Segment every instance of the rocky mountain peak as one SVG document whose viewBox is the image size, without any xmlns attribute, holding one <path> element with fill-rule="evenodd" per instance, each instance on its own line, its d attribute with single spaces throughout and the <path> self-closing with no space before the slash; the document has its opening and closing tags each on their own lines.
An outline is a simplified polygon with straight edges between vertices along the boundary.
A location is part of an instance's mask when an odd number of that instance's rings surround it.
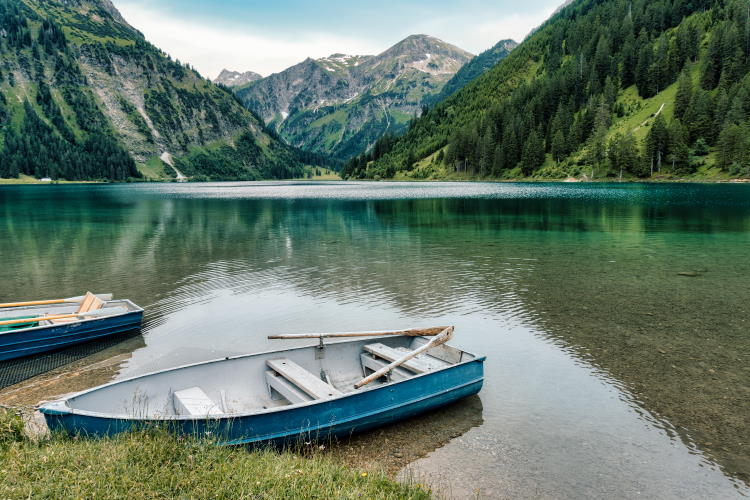
<svg viewBox="0 0 750 500">
<path fill-rule="evenodd" d="M 252 71 L 247 71 L 243 73 L 226 69 L 223 69 L 219 75 L 213 81 L 214 83 L 221 84 L 231 87 L 238 87 L 262 79 L 264 76 Z"/>
<path fill-rule="evenodd" d="M 518 46 L 518 42 L 515 41 L 511 39 L 505 39 L 507 40 L 502 40 L 496 44 L 493 48 L 499 49 L 503 49 L 508 51 L 512 51 L 514 49 Z"/>
<path fill-rule="evenodd" d="M 466 51 L 437 38 L 429 35 L 417 34 L 408 37 L 395 44 L 384 52 L 377 56 L 379 58 L 389 58 L 394 57 L 413 61 L 428 58 L 432 55 L 437 55 L 450 57 L 465 62 L 472 58 L 474 55 Z"/>
</svg>

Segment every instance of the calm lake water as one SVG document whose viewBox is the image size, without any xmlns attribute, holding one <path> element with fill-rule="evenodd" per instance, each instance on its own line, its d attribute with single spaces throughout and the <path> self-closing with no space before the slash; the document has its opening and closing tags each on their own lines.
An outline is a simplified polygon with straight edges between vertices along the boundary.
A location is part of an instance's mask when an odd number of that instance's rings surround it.
<svg viewBox="0 0 750 500">
<path fill-rule="evenodd" d="M 430 418 L 385 430 L 385 444 L 399 457 L 415 446 L 428 454 L 402 470 L 457 496 L 510 497 L 559 497 L 731 498 L 750 494 L 750 185 L 716 185 L 268 182 L 263 183 L 0 187 L 0 301 L 71 296 L 90 290 L 130 298 L 148 310 L 142 334 L 66 367 L 0 391 L 0 402 L 30 402 L 158 368 L 278 347 L 264 338 L 271 333 L 381 329 L 456 324 L 456 345 L 487 356 L 485 386 L 479 398 L 459 404 Z M 448 425 L 447 438 L 433 436 L 429 428 Z"/>
</svg>

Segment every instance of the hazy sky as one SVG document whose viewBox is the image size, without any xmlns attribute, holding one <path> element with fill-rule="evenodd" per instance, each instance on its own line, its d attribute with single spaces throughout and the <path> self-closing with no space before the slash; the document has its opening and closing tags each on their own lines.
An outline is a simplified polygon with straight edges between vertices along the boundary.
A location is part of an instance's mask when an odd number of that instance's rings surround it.
<svg viewBox="0 0 750 500">
<path fill-rule="evenodd" d="M 224 67 L 239 71 L 251 70 L 265 75 L 280 71 L 309 57 L 318 58 L 338 52 L 353 54 L 377 54 L 410 34 L 430 34 L 476 54 L 490 47 L 501 39 L 510 38 L 520 41 L 529 31 L 543 22 L 563 0 L 451 0 L 371 0 L 367 2 L 334 0 L 113 0 L 127 21 L 142 32 L 150 42 L 184 62 L 189 62 L 205 76 L 214 78 Z"/>
</svg>

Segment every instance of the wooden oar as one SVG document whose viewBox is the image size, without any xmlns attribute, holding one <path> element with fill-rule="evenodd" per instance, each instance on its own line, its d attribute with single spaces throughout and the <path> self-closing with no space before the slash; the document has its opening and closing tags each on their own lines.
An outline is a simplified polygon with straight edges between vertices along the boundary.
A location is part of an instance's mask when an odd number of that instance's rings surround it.
<svg viewBox="0 0 750 500">
<path fill-rule="evenodd" d="M 303 339 L 312 338 L 319 339 L 326 338 L 349 337 L 357 337 L 380 336 L 390 335 L 397 336 L 410 336 L 414 337 L 421 336 L 435 336 L 446 330 L 449 327 L 439 327 L 420 329 L 412 329 L 396 331 L 365 332 L 317 333 L 289 334 L 268 336 L 268 339 Z"/>
<path fill-rule="evenodd" d="M 116 307 L 118 308 L 101 309 L 89 312 L 68 314 L 43 316 L 34 318 L 20 319 L 0 321 L 0 326 L 3 326 L 16 324 L 33 323 L 48 320 L 56 320 L 77 318 L 81 317 L 100 316 L 106 316 L 120 314 L 127 311 L 127 308 L 123 307 Z"/>
<path fill-rule="evenodd" d="M 81 303 L 86 296 L 79 296 L 63 299 L 57 299 L 34 301 L 7 303 L 0 303 L 0 308 L 19 307 L 27 306 L 44 305 L 68 303 Z M 113 294 L 97 294 L 96 296 L 101 300 L 106 301 L 112 300 Z"/>
<path fill-rule="evenodd" d="M 453 335 L 454 327 L 452 326 L 444 329 L 441 333 L 426 344 L 410 352 L 386 366 L 366 377 L 354 385 L 354 389 L 358 389 L 385 375 L 395 368 L 399 366 L 420 354 L 432 348 L 445 343 L 452 338 Z"/>
</svg>

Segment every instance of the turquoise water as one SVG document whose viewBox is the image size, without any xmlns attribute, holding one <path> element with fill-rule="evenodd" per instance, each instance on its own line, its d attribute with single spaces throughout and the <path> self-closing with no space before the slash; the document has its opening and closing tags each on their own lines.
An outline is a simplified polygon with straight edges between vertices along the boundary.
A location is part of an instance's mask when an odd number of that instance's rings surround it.
<svg viewBox="0 0 750 500">
<path fill-rule="evenodd" d="M 148 310 L 142 340 L 125 345 L 126 353 L 114 372 L 99 373 L 95 379 L 69 377 L 70 390 L 162 367 L 275 347 L 266 334 L 455 324 L 456 345 L 488 356 L 486 385 L 470 419 L 455 417 L 459 436 L 412 465 L 412 470 L 460 495 L 477 489 L 486 496 L 730 496 L 748 494 L 746 483 L 750 469 L 750 333 L 750 251 L 750 185 L 722 185 L 267 182 L 262 183 L 71 186 L 0 186 L 0 300 L 73 296 L 89 290 L 130 298 Z"/>
</svg>

